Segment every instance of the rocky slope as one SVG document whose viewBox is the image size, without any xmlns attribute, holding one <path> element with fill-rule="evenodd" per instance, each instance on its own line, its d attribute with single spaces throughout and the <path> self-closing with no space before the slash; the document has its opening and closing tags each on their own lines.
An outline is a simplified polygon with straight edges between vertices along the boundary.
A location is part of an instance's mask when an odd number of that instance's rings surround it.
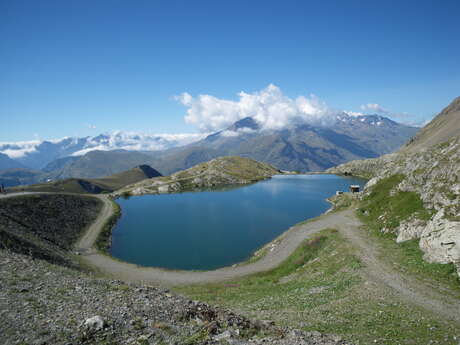
<svg viewBox="0 0 460 345">
<path fill-rule="evenodd" d="M 72 256 L 68 254 L 72 246 L 89 224 L 95 220 L 102 206 L 101 202 L 93 197 L 70 195 L 25 195 L 12 198 L 0 198 L 0 248 L 24 254 L 28 254 L 36 258 L 44 259 L 50 262 L 73 267 L 79 266 Z"/>
<path fill-rule="evenodd" d="M 455 122 L 456 130 L 450 131 L 454 124 L 450 119 L 458 117 L 458 107 L 460 100 L 458 97 L 454 102 L 435 118 L 432 123 L 428 124 L 415 139 L 399 152 L 374 159 L 350 162 L 328 170 L 328 172 L 349 175 L 360 176 L 371 178 L 365 188 L 365 195 L 369 195 L 376 184 L 386 178 L 397 175 L 401 176 L 401 180 L 391 193 L 404 192 L 416 192 L 422 201 L 424 208 L 434 215 L 429 219 L 421 219 L 415 214 L 401 221 L 395 229 L 391 229 L 397 236 L 397 241 L 403 241 L 413 239 L 420 239 L 419 245 L 425 254 L 424 258 L 430 262 L 449 263 L 454 263 L 460 276 L 460 133 L 458 129 L 460 122 Z M 381 214 L 381 222 L 385 224 L 385 214 Z M 386 227 L 382 225 L 382 231 L 389 231 Z"/>
<path fill-rule="evenodd" d="M 402 151 L 415 152 L 422 149 L 431 147 L 432 146 L 446 141 L 453 137 L 460 135 L 460 97 L 458 97 L 452 101 L 451 104 L 444 109 L 428 124 L 413 137 L 402 149 Z"/>
<path fill-rule="evenodd" d="M 181 171 L 166 177 L 161 177 L 145 180 L 125 187 L 111 194 L 116 197 L 120 196 L 165 193 L 173 193 L 190 190 L 232 185 L 246 184 L 269 178 L 275 174 L 279 174 L 282 172 L 267 164 L 258 162 L 247 158 L 232 156 L 215 158 L 208 162 L 199 164 L 187 170 Z"/>
<path fill-rule="evenodd" d="M 329 345 L 348 344 L 338 337 L 323 335 L 317 332 L 307 332 L 286 328 L 277 327 L 269 321 L 251 320 L 225 309 L 214 307 L 173 294 L 166 290 L 144 285 L 126 284 L 120 281 L 102 279 L 63 267 L 52 265 L 40 260 L 33 260 L 27 256 L 16 254 L 0 249 L 0 273 L 2 278 L 0 292 L 0 312 L 2 320 L 0 326 L 1 342 L 6 345 L 27 344 L 54 344 L 58 345 L 71 344 L 77 345 L 90 344 L 128 344 L 139 345 L 160 344 L 164 345 L 181 344 L 233 344 L 237 345 L 254 344 L 297 345 Z"/>
</svg>

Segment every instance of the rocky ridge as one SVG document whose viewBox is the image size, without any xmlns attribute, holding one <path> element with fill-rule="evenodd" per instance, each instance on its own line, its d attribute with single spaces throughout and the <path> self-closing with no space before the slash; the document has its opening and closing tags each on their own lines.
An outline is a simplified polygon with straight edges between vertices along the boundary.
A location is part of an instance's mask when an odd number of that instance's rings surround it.
<svg viewBox="0 0 460 345">
<path fill-rule="evenodd" d="M 328 170 L 327 172 L 346 175 L 361 176 L 371 178 L 364 188 L 364 195 L 369 194 L 375 184 L 384 178 L 398 174 L 404 175 L 394 192 L 401 191 L 416 192 L 420 197 L 425 208 L 433 211 L 433 216 L 427 221 L 419 219 L 415 215 L 401 222 L 398 228 L 394 230 L 398 242 L 414 239 L 419 239 L 419 247 L 425 253 L 424 257 L 428 262 L 449 263 L 454 263 L 460 276 L 460 137 L 457 136 L 444 143 L 415 152 L 403 151 L 378 158 L 359 161 L 353 161 Z M 381 215 L 383 220 L 386 215 Z"/>
<path fill-rule="evenodd" d="M 225 186 L 246 184 L 269 178 L 274 175 L 282 173 L 281 171 L 265 163 L 258 162 L 251 159 L 234 156 L 218 157 L 205 163 L 202 163 L 183 171 L 178 172 L 169 176 L 147 179 L 142 181 L 125 187 L 111 194 L 115 197 L 133 195 L 154 194 L 171 193 Z"/>
</svg>

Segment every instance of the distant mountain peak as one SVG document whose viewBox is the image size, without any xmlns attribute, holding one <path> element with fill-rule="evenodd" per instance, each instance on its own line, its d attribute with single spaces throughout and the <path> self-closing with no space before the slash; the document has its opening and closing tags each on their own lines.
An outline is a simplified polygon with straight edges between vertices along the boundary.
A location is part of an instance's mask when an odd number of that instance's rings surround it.
<svg viewBox="0 0 460 345">
<path fill-rule="evenodd" d="M 245 128 L 253 130 L 259 130 L 260 126 L 254 118 L 250 117 L 246 117 L 236 122 L 231 126 L 227 128 L 227 130 L 232 131 L 237 131 Z"/>
</svg>

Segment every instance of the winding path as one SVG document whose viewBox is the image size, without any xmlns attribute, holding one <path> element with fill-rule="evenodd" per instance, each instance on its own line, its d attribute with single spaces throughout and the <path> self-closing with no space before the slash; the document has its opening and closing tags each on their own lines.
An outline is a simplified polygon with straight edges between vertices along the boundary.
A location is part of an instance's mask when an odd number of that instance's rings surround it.
<svg viewBox="0 0 460 345">
<path fill-rule="evenodd" d="M 326 228 L 336 228 L 357 250 L 358 256 L 364 264 L 363 273 L 366 279 L 386 287 L 396 296 L 407 302 L 423 307 L 460 324 L 460 299 L 448 295 L 409 276 L 404 275 L 379 259 L 377 255 L 380 251 L 362 228 L 362 224 L 355 216 L 352 210 L 326 214 L 305 223 L 295 225 L 278 238 L 277 243 L 266 255 L 256 262 L 249 264 L 222 268 L 217 270 L 197 272 L 193 271 L 176 271 L 147 267 L 143 267 L 117 260 L 106 255 L 100 254 L 94 247 L 94 243 L 105 222 L 113 211 L 111 202 L 104 194 L 95 196 L 103 201 L 103 207 L 98 217 L 90 227 L 82 238 L 77 242 L 76 247 L 82 254 L 82 259 L 87 263 L 114 278 L 129 281 L 140 281 L 157 284 L 168 285 L 177 285 L 216 282 L 228 280 L 271 269 L 276 267 L 290 255 L 304 239 Z M 25 194 L 19 193 L 2 197 L 8 197 Z"/>
<path fill-rule="evenodd" d="M 352 210 L 326 214 L 305 223 L 295 225 L 278 238 L 277 243 L 266 255 L 256 262 L 244 265 L 228 267 L 210 271 L 176 271 L 157 268 L 143 267 L 120 261 L 99 253 L 92 246 L 105 220 L 111 215 L 112 209 L 111 203 L 105 196 L 99 196 L 104 202 L 104 207 L 99 217 L 78 244 L 84 251 L 83 259 L 90 265 L 115 278 L 128 281 L 140 281 L 165 285 L 181 285 L 197 283 L 204 283 L 224 281 L 267 270 L 274 268 L 283 262 L 298 246 L 304 239 L 326 228 L 336 228 L 356 248 L 359 256 L 365 267 L 363 273 L 366 279 L 387 287 L 396 296 L 407 302 L 423 307 L 460 324 L 460 299 L 444 294 L 430 286 L 425 285 L 416 279 L 402 274 L 383 262 L 377 257 L 378 249 L 362 228 L 362 223 L 357 219 Z"/>
</svg>

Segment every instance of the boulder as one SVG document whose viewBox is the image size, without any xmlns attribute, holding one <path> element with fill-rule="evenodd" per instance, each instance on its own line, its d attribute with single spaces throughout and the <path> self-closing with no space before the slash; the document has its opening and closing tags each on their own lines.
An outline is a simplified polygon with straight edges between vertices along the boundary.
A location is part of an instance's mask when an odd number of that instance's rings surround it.
<svg viewBox="0 0 460 345">
<path fill-rule="evenodd" d="M 105 325 L 105 321 L 103 320 L 101 316 L 97 315 L 90 318 L 86 319 L 84 323 L 84 327 L 88 330 L 93 331 L 98 331 L 103 329 Z"/>
</svg>

